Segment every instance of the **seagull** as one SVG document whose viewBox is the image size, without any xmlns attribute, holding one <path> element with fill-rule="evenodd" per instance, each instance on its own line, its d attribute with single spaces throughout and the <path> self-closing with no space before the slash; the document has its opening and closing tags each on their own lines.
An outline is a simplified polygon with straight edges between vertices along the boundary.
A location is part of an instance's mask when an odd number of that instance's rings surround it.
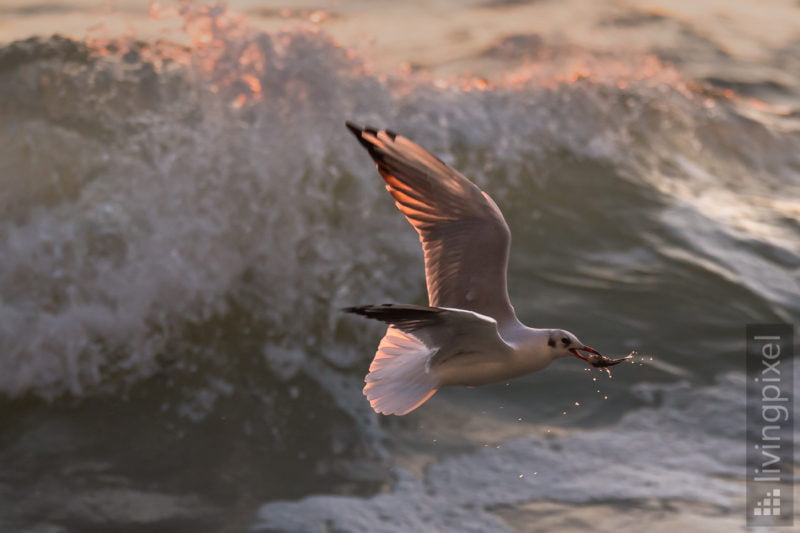
<svg viewBox="0 0 800 533">
<path fill-rule="evenodd" d="M 478 386 L 507 380 L 544 369 L 557 358 L 574 356 L 598 368 L 611 367 L 629 358 L 612 359 L 581 342 L 573 333 L 562 329 L 538 329 L 525 326 L 517 318 L 507 293 L 507 269 L 510 246 L 510 230 L 500 210 L 491 197 L 461 174 L 420 146 L 391 130 L 357 126 L 347 121 L 347 127 L 371 156 L 397 207 L 417 232 L 422 245 L 429 305 L 390 304 L 349 307 L 343 310 L 381 321 L 389 326 L 379 345 L 366 377 L 363 392 L 376 412 L 387 415 L 404 415 L 419 407 L 444 386 Z"/>
</svg>

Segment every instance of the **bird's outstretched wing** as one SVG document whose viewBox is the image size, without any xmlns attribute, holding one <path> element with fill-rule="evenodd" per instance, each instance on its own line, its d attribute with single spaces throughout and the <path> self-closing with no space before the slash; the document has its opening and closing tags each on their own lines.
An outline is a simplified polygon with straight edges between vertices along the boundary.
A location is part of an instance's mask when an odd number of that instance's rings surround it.
<svg viewBox="0 0 800 533">
<path fill-rule="evenodd" d="M 494 318 L 501 325 L 516 323 L 516 317 L 507 294 L 507 268 L 510 244 L 510 231 L 499 209 L 491 198 L 474 184 L 423 148 L 404 137 L 389 130 L 378 130 L 347 123 L 348 127 L 373 158 L 398 208 L 417 231 L 423 247 L 429 303 L 432 307 L 447 307 L 471 310 Z"/>
<path fill-rule="evenodd" d="M 438 351 L 433 357 L 431 362 L 435 364 L 455 354 L 484 350 L 488 352 L 503 352 L 508 348 L 498 333 L 497 323 L 493 318 L 467 310 L 451 308 L 421 306 L 409 304 L 382 304 L 351 307 L 342 310 L 380 321 L 405 333 L 413 335 L 422 341 L 425 345 Z"/>
</svg>

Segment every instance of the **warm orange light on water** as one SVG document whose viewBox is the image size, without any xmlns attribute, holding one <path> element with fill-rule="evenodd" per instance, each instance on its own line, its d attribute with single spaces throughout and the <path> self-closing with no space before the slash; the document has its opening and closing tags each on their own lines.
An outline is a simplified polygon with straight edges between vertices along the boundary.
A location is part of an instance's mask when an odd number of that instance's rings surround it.
<svg viewBox="0 0 800 533">
<path fill-rule="evenodd" d="M 99 56 L 122 56 L 129 52 L 135 52 L 158 68 L 174 64 L 192 68 L 210 81 L 210 91 L 229 95 L 231 105 L 238 108 L 265 97 L 263 83 L 272 49 L 263 49 L 258 38 L 258 31 L 250 26 L 244 16 L 229 12 L 221 5 L 196 5 L 189 3 L 165 6 L 153 1 L 148 8 L 148 17 L 154 21 L 175 20 L 179 33 L 153 43 L 137 42 L 134 37 L 96 38 L 87 39 L 87 44 Z M 391 79 L 395 90 L 401 91 L 428 84 L 442 91 L 454 89 L 470 92 L 540 88 L 556 90 L 559 86 L 584 83 L 603 84 L 625 92 L 635 84 L 665 85 L 689 98 L 705 96 L 705 105 L 711 107 L 720 99 L 732 99 L 737 96 L 733 90 L 699 87 L 684 78 L 674 67 L 655 56 L 628 58 L 605 58 L 586 55 L 525 64 L 492 76 L 462 75 L 443 78 L 433 76 L 422 69 L 412 72 L 409 63 L 403 64 L 394 73 L 387 76 L 371 71 L 368 64 L 358 60 L 353 61 L 353 74 L 371 76 L 383 81 Z M 296 32 L 320 33 L 319 24 L 332 16 L 324 10 L 295 10 L 287 14 L 315 24 L 296 28 Z M 290 45 L 291 40 L 286 33 L 276 33 L 268 41 L 277 49 Z M 765 109 L 766 105 L 756 99 L 746 99 L 756 109 Z M 356 51 L 345 49 L 346 58 L 356 59 Z M 339 43 L 331 41 L 332 47 L 342 47 Z"/>
</svg>

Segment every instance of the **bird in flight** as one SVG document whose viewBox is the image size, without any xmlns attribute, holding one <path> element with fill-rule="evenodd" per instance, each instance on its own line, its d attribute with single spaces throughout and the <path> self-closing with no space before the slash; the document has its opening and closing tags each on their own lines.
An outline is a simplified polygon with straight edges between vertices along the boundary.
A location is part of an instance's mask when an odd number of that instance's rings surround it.
<svg viewBox="0 0 800 533">
<path fill-rule="evenodd" d="M 538 329 L 525 326 L 517 318 L 507 293 L 507 269 L 510 245 L 510 231 L 498 206 L 485 192 L 425 149 L 406 138 L 391 131 L 357 126 L 348 121 L 347 126 L 372 158 L 398 208 L 418 233 L 423 249 L 429 306 L 402 304 L 369 305 L 345 308 L 346 311 L 384 322 L 389 326 L 379 345 L 366 377 L 363 392 L 376 412 L 384 414 L 405 415 L 431 398 L 440 387 L 457 385 L 474 386 L 503 381 L 543 369 L 557 358 L 574 356 L 598 368 L 614 366 L 631 356 L 613 360 L 584 344 L 572 333 L 561 329 Z"/>
</svg>

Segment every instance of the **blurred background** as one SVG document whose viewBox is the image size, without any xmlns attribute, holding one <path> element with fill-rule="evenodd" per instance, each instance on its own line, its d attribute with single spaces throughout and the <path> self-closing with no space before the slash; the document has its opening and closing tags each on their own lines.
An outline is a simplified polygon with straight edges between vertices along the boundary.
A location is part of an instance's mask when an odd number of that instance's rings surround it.
<svg viewBox="0 0 800 533">
<path fill-rule="evenodd" d="M 0 0 L 0 530 L 13 532 L 198 531 L 637 531 L 728 531 L 744 529 L 744 344 L 746 323 L 797 322 L 800 311 L 800 12 L 798 1 L 510 0 L 375 2 L 174 2 L 66 0 Z M 337 311 L 343 306 L 389 302 L 427 303 L 417 235 L 394 208 L 372 163 L 344 127 L 345 119 L 392 129 L 418 142 L 475 181 L 498 202 L 513 232 L 509 289 L 520 320 L 536 327 L 564 327 L 610 356 L 638 351 L 632 363 L 614 367 L 613 378 L 569 359 L 516 381 L 478 388 L 445 390 L 404 418 L 375 416 L 359 390 L 383 328 Z"/>
</svg>

